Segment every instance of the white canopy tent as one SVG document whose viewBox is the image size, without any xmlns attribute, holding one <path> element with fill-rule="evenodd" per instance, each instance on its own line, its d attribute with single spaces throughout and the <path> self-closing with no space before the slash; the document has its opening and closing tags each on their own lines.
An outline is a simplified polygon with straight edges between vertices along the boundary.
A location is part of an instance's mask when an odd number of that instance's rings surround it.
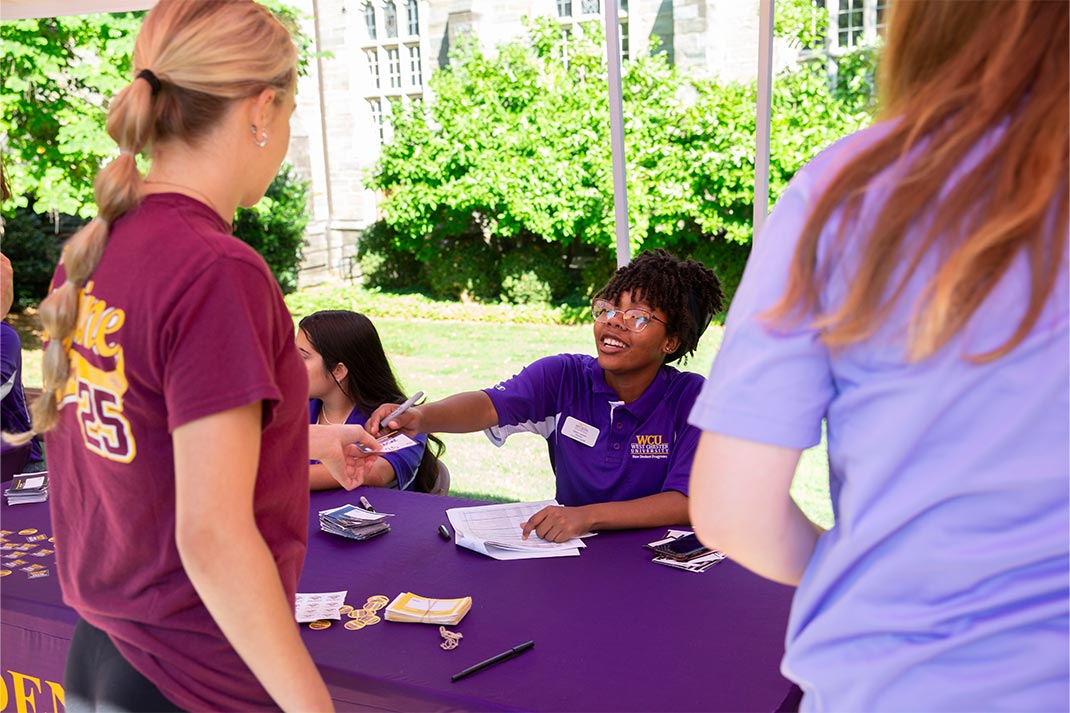
<svg viewBox="0 0 1070 713">
<path fill-rule="evenodd" d="M 617 2 L 606 2 L 604 15 L 609 63 L 609 94 L 617 256 L 618 267 L 627 264 L 630 259 L 629 229 L 624 144 L 621 74 Z M 753 234 L 756 240 L 768 212 L 768 199 L 770 148 L 773 19 L 776 0 L 760 0 L 759 46 Z M 151 7 L 157 0 L 0 0 L 0 20 L 138 10 Z"/>
</svg>

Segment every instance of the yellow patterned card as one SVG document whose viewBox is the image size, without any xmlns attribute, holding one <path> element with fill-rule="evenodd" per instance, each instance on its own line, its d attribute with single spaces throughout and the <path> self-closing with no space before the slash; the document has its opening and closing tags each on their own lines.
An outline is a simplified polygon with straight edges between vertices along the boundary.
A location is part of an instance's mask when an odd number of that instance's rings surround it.
<svg viewBox="0 0 1070 713">
<path fill-rule="evenodd" d="M 385 618 L 389 621 L 401 622 L 455 625 L 459 623 L 471 608 L 472 602 L 471 596 L 457 599 L 437 599 L 423 597 L 409 592 L 405 592 L 398 595 L 388 606 L 385 613 Z"/>
</svg>

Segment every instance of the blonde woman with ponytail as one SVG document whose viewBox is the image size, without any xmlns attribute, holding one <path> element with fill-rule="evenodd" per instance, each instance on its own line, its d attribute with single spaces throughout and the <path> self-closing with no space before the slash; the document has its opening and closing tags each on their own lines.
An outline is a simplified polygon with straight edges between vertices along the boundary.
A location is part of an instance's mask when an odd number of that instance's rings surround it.
<svg viewBox="0 0 1070 713">
<path fill-rule="evenodd" d="M 33 405 L 33 430 L 47 434 L 58 572 L 65 599 L 80 615 L 68 659 L 65 685 L 67 710 L 244 710 L 270 708 L 313 711 L 331 710 L 331 698 L 293 623 L 293 603 L 307 537 L 309 440 L 306 372 L 294 344 L 293 324 L 271 273 L 257 253 L 229 234 L 235 209 L 259 201 L 287 150 L 296 78 L 296 49 L 288 32 L 267 10 L 250 0 L 160 0 L 144 21 L 135 46 L 133 80 L 111 101 L 107 129 L 118 145 L 118 156 L 100 171 L 95 186 L 99 216 L 69 241 L 40 314 L 49 334 L 44 367 L 44 395 Z M 144 151 L 152 161 L 143 179 L 134 157 Z M 371 458 L 350 468 L 358 483 Z M 343 438 L 373 442 L 365 433 Z"/>
<path fill-rule="evenodd" d="M 880 73 L 882 121 L 830 147 L 795 176 L 758 238 L 728 317 L 724 342 L 690 420 L 704 430 L 692 472 L 691 517 L 701 538 L 760 575 L 798 587 L 788 627 L 783 672 L 803 689 L 803 710 L 1064 710 L 1070 700 L 1070 285 L 1068 212 L 1070 161 L 1070 4 L 1063 0 L 894 0 Z M 825 532 L 800 511 L 788 491 L 802 449 L 818 444 L 826 422 L 834 526 Z"/>
</svg>

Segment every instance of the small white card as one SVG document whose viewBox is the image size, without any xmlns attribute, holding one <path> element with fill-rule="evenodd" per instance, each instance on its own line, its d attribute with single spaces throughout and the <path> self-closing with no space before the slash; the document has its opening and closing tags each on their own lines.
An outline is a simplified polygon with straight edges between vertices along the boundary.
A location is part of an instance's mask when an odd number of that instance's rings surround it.
<svg viewBox="0 0 1070 713">
<path fill-rule="evenodd" d="M 590 447 L 594 446 L 600 433 L 600 430 L 573 417 L 567 416 L 561 429 L 561 434 Z"/>
<path fill-rule="evenodd" d="M 297 593 L 295 604 L 295 618 L 298 623 L 305 623 L 325 619 L 340 619 L 341 615 L 339 610 L 344 604 L 348 590 L 343 591 L 322 593 Z"/>
<path fill-rule="evenodd" d="M 396 451 L 413 446 L 418 445 L 418 442 L 403 433 L 399 431 L 385 434 L 376 439 L 381 447 L 381 451 L 373 451 L 378 454 L 383 454 Z M 357 444 L 358 449 L 367 452 L 374 452 L 362 445 Z"/>
</svg>

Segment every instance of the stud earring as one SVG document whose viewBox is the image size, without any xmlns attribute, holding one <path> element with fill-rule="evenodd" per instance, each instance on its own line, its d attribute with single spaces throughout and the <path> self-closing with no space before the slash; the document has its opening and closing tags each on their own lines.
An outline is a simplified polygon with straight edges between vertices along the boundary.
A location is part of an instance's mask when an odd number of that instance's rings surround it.
<svg viewBox="0 0 1070 713">
<path fill-rule="evenodd" d="M 260 138 L 261 139 L 257 140 L 257 130 L 255 125 L 250 125 L 250 130 L 254 137 L 254 142 L 257 146 L 261 148 L 266 147 L 268 140 L 268 135 L 265 129 L 260 132 Z"/>
</svg>

